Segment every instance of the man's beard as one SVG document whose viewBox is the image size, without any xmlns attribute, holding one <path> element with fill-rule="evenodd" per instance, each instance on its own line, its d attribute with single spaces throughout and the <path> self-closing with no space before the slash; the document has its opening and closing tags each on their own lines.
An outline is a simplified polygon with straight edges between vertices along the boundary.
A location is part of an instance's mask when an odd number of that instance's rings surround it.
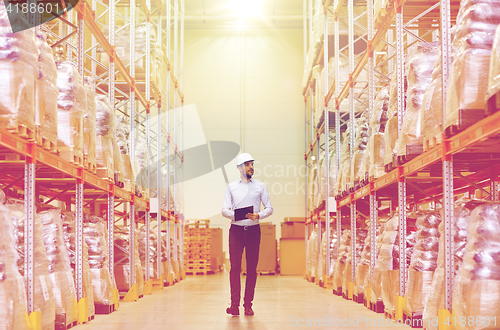
<svg viewBox="0 0 500 330">
<path fill-rule="evenodd" d="M 247 171 L 246 176 L 246 178 L 249 179 L 251 179 L 252 175 L 253 174 L 249 174 Z"/>
</svg>

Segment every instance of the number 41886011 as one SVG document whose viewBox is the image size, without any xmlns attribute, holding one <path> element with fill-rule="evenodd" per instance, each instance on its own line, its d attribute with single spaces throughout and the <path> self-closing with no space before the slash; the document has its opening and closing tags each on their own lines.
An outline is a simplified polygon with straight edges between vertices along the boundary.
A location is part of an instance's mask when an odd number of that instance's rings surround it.
<svg viewBox="0 0 500 330">
<path fill-rule="evenodd" d="M 451 318 L 447 317 L 443 323 L 450 326 L 475 327 L 480 327 L 484 326 L 487 327 L 492 326 L 496 327 L 497 323 L 497 317 L 495 316 L 489 317 L 491 316 L 476 316 L 478 317 L 471 316 L 467 317 L 465 316 L 455 317 L 457 316 Z"/>
</svg>

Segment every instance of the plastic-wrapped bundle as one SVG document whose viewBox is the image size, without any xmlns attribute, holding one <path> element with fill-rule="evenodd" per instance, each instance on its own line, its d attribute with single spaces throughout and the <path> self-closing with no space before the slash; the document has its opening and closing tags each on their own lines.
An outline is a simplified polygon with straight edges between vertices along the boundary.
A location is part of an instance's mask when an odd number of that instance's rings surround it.
<svg viewBox="0 0 500 330">
<path fill-rule="evenodd" d="M 0 329 L 5 330 L 16 329 L 27 330 L 28 328 L 25 322 L 26 304 L 26 293 L 24 285 L 24 280 L 17 267 L 17 262 L 19 257 L 16 250 L 14 237 L 15 233 L 15 229 L 11 221 L 9 210 L 0 202 L 0 222 L 1 226 L 0 235 L 0 249 L 1 253 L 0 258 Z"/>
<path fill-rule="evenodd" d="M 348 287 L 348 283 L 352 281 L 352 268 L 358 269 L 357 267 L 361 258 L 361 255 L 367 235 L 368 234 L 367 230 L 357 228 L 356 233 L 356 240 L 355 244 L 356 248 L 354 252 L 355 254 L 357 263 L 353 267 L 352 262 L 352 255 L 350 252 L 346 260 L 346 266 L 342 282 L 343 293 L 347 294 Z M 353 290 L 356 292 L 356 289 Z M 352 253 L 352 248 L 351 251 Z"/>
<path fill-rule="evenodd" d="M 88 246 L 88 255 L 93 293 L 93 299 L 96 304 L 109 305 L 114 303 L 113 298 L 114 280 L 111 278 L 108 266 L 108 249 L 106 224 L 104 220 L 96 216 L 90 216 L 84 215 L 84 228 L 83 230 L 85 241 Z"/>
<path fill-rule="evenodd" d="M 132 165 L 129 150 L 130 121 L 128 117 L 122 116 L 115 116 L 116 132 L 116 140 L 117 144 L 122 161 L 125 184 L 131 186 L 130 188 L 135 187 L 135 174 Z"/>
<path fill-rule="evenodd" d="M 385 145 L 384 134 L 388 117 L 389 93 L 389 89 L 384 86 L 377 95 L 375 100 L 375 104 L 370 122 L 370 124 L 372 131 L 368 145 L 368 157 L 365 157 L 364 161 L 367 165 L 364 166 L 364 171 L 369 173 L 369 177 L 373 178 L 377 178 L 385 174 L 384 169 Z"/>
<path fill-rule="evenodd" d="M 406 68 L 408 83 L 406 109 L 401 130 L 396 143 L 396 151 L 398 156 L 402 156 L 407 154 L 408 147 L 423 144 L 420 125 L 421 121 L 420 117 L 421 113 L 421 108 L 425 92 L 428 90 L 432 80 L 432 73 L 434 65 L 439 53 L 440 44 L 436 41 L 431 43 L 419 43 L 408 56 L 406 64 Z"/>
<path fill-rule="evenodd" d="M 356 119 L 356 130 L 354 150 L 353 161 L 351 165 L 351 180 L 365 180 L 365 173 L 363 170 L 362 164 L 366 154 L 367 146 L 369 139 L 369 131 L 368 112 L 365 111 L 360 118 Z M 352 183 L 351 186 L 355 186 Z"/>
<path fill-rule="evenodd" d="M 488 90 L 487 97 L 488 99 L 497 93 L 500 89 L 500 29 L 498 26 L 497 28 L 494 39 L 490 61 L 489 77 L 488 86 Z"/>
<path fill-rule="evenodd" d="M 2 96 L 0 99 L 0 126 L 8 128 L 17 128 L 19 125 L 23 125 L 35 132 L 35 83 L 39 74 L 38 63 L 38 50 L 36 46 L 34 29 L 27 29 L 16 33 L 12 33 L 11 24 L 19 26 L 25 25 L 29 26 L 24 15 L 13 15 L 13 21 L 10 21 L 3 2 L 0 5 L 0 71 L 2 75 L 2 79 L 0 79 L 0 93 Z"/>
<path fill-rule="evenodd" d="M 46 252 L 42 238 L 42 225 L 39 217 L 36 214 L 35 218 L 34 235 L 35 239 L 34 244 L 34 281 L 35 285 L 34 290 L 34 310 L 38 310 L 42 312 L 42 330 L 53 330 L 55 326 L 55 303 L 53 294 L 52 285 L 49 275 L 49 261 L 47 257 Z M 23 201 L 8 200 L 6 205 L 10 212 L 10 218 L 14 226 L 15 247 L 18 253 L 19 257 L 17 264 L 21 276 L 25 276 L 24 262 L 25 250 L 25 242 L 24 231 L 26 220 Z"/>
<path fill-rule="evenodd" d="M 358 263 L 356 267 L 355 280 L 354 285 L 354 294 L 364 293 L 366 288 L 369 284 L 369 280 L 371 279 L 370 275 L 371 253 L 371 238 L 368 230 L 362 249 L 363 249 L 358 259 Z M 377 224 L 378 228 L 377 230 L 379 233 L 381 225 Z"/>
<path fill-rule="evenodd" d="M 74 155 L 81 157 L 83 156 L 83 119 L 84 113 L 87 108 L 87 99 L 81 76 L 73 62 L 65 61 L 65 62 L 56 62 L 58 74 L 57 76 L 58 98 L 58 147 L 64 148 L 67 147 L 73 148 Z"/>
<path fill-rule="evenodd" d="M 76 305 L 76 296 L 75 283 L 72 274 L 69 256 L 64 240 L 62 219 L 61 218 L 61 209 L 49 208 L 38 213 L 40 220 L 41 218 L 43 238 L 47 256 L 49 260 L 49 276 L 51 280 L 55 302 L 56 322 L 56 327 L 66 327 L 77 320 Z"/>
<path fill-rule="evenodd" d="M 169 275 L 173 279 L 175 274 L 173 268 L 172 263 L 172 259 L 170 259 L 170 264 L 169 262 L 167 254 L 167 237 L 166 233 L 162 232 L 161 238 L 162 240 L 162 260 L 166 259 L 164 260 L 166 261 L 162 261 L 162 274 L 164 279 L 167 279 Z M 170 240 L 173 244 L 173 238 L 170 238 Z M 171 247 L 172 249 L 172 244 L 169 243 Z M 172 251 L 171 254 L 172 256 Z"/>
<path fill-rule="evenodd" d="M 365 290 L 369 285 L 371 289 L 370 301 L 375 305 L 378 301 L 382 301 L 381 280 L 381 269 L 379 261 L 378 263 L 380 251 L 382 246 L 385 232 L 385 227 L 386 227 L 385 223 L 389 219 L 385 218 L 379 219 L 380 226 L 377 233 L 377 241 L 376 260 L 372 279 L 368 275 L 365 279 L 365 285 L 364 283 Z M 365 293 L 366 296 L 366 290 Z"/>
<path fill-rule="evenodd" d="M 498 2 L 478 1 L 462 1 L 457 19 L 455 35 L 453 39 L 453 46 L 457 48 L 457 52 L 454 63 L 451 67 L 447 94 L 445 127 L 459 124 L 459 110 L 466 109 L 484 109 L 488 87 L 488 80 L 484 79 L 490 72 L 490 60 L 495 33 L 495 30 L 500 23 L 500 6 Z"/>
<path fill-rule="evenodd" d="M 312 156 L 311 159 L 312 163 L 309 169 L 309 173 L 308 178 L 309 182 L 308 193 L 309 194 L 308 199 L 308 205 L 309 209 L 313 210 L 315 209 L 317 205 L 316 201 L 317 199 L 316 195 L 318 194 L 318 188 L 319 188 L 317 183 L 318 173 L 318 166 L 317 162 L 316 157 Z"/>
<path fill-rule="evenodd" d="M 347 230 L 343 230 L 340 242 L 340 247 L 336 263 L 335 264 L 335 269 L 333 275 L 333 283 L 334 291 L 342 287 L 343 278 L 347 265 L 347 259 L 350 253 L 351 231 L 346 229 Z"/>
<path fill-rule="evenodd" d="M 307 241 L 306 260 L 306 271 L 310 278 L 316 275 L 318 263 L 317 257 L 318 255 L 318 239 L 317 226 L 315 226 L 309 237 Z"/>
<path fill-rule="evenodd" d="M 139 245 L 139 254 L 144 274 L 146 274 L 146 267 L 145 263 L 146 257 L 149 258 L 149 273 L 151 278 L 159 278 L 157 271 L 157 236 L 154 230 L 150 229 L 149 239 L 150 238 L 148 249 L 146 246 L 146 227 L 144 226 L 139 229 L 138 239 Z M 162 254 L 162 262 L 166 260 L 166 255 Z"/>
<path fill-rule="evenodd" d="M 144 282 L 144 278 L 142 270 L 141 262 L 139 258 L 137 237 L 138 233 L 135 230 L 134 241 L 134 266 L 135 278 L 133 283 L 130 283 L 130 276 L 131 272 L 130 265 L 130 231 L 129 227 L 116 227 L 114 234 L 114 250 L 115 262 L 114 269 L 116 284 L 119 291 L 128 291 L 134 282 L 138 284 L 138 289 L 139 295 L 143 295 Z"/>
<path fill-rule="evenodd" d="M 350 175 L 351 171 L 350 164 L 350 136 L 351 132 L 350 123 L 348 123 L 346 131 L 343 133 L 342 146 L 341 144 L 340 157 L 341 158 L 340 165 L 340 170 L 337 177 L 337 191 L 345 191 L 347 184 L 350 180 Z"/>
<path fill-rule="evenodd" d="M 334 266 L 337 258 L 336 248 L 336 244 L 337 240 L 336 230 L 334 230 L 334 224 L 331 224 L 330 229 L 330 245 L 328 248 L 330 251 L 330 268 L 326 270 L 326 253 L 327 249 L 326 238 L 326 234 L 323 235 L 321 242 L 321 250 L 320 259 L 318 262 L 318 275 L 320 281 L 324 281 L 324 275 L 329 276 L 333 275 Z"/>
<path fill-rule="evenodd" d="M 429 321 L 438 317 L 438 309 L 442 309 L 446 308 L 445 303 L 445 255 L 444 246 L 445 242 L 444 227 L 444 220 L 439 225 L 438 229 L 440 233 L 439 250 L 437 265 L 432 281 L 430 289 L 431 294 L 428 296 L 423 313 L 423 321 L 427 329 L 434 330 L 439 328 Z M 462 263 L 468 236 L 467 230 L 470 219 L 470 215 L 473 209 L 486 202 L 474 200 L 469 201 L 463 201 L 455 203 L 453 222 L 453 242 L 454 266 L 455 270 L 452 276 L 456 276 Z"/>
<path fill-rule="evenodd" d="M 398 137 L 398 119 L 397 115 L 398 109 L 397 77 L 397 70 L 394 70 L 389 89 L 389 102 L 387 116 L 387 120 L 384 133 L 385 147 L 384 165 L 392 163 L 393 157 L 395 153 L 396 142 Z M 404 93 L 406 99 L 406 85 L 407 81 L 408 80 L 404 79 L 405 85 L 405 91 Z"/>
<path fill-rule="evenodd" d="M 430 292 L 433 276 L 437 266 L 438 253 L 439 249 L 439 234 L 438 227 L 441 222 L 441 216 L 439 212 L 433 211 L 424 211 L 418 218 L 416 224 L 417 227 L 415 248 L 411 258 L 411 264 L 409 270 L 408 280 L 406 294 L 406 310 L 410 313 L 422 314 L 428 297 L 432 293 Z"/>
<path fill-rule="evenodd" d="M 57 82 L 57 70 L 51 48 L 47 42 L 47 37 L 45 33 L 38 29 L 36 32 L 36 44 L 38 48 L 38 64 L 39 68 L 38 75 L 36 82 L 36 101 L 35 124 L 39 132 L 38 138 L 42 138 L 49 141 L 57 146 L 57 99 L 58 95 Z"/>
<path fill-rule="evenodd" d="M 64 233 L 64 239 L 70 262 L 73 278 L 75 278 L 76 264 L 76 226 L 75 213 L 73 212 L 65 211 L 61 213 L 62 224 Z M 88 312 L 89 317 L 95 315 L 94 296 L 92 285 L 92 278 L 89 261 L 88 247 L 84 239 L 83 244 L 82 257 L 83 271 L 82 269 L 83 292 L 83 297 L 86 297 L 88 301 Z"/>
<path fill-rule="evenodd" d="M 95 99 L 96 105 L 96 162 L 98 167 L 107 169 L 108 177 L 111 177 L 115 167 L 114 160 L 113 142 L 114 138 L 113 134 L 115 133 L 114 116 L 113 110 L 110 105 L 109 101 L 105 95 L 96 95 Z"/>
<path fill-rule="evenodd" d="M 500 203 L 496 202 L 479 206 L 472 211 L 468 228 L 468 237 L 462 264 L 455 279 L 452 304 L 453 311 L 457 319 L 473 317 L 475 321 L 482 318 L 482 323 L 476 322 L 472 325 L 457 322 L 456 329 L 498 329 L 498 325 L 492 318 L 500 315 L 500 273 L 500 240 Z"/>
<path fill-rule="evenodd" d="M 137 185 L 141 188 L 143 192 L 149 193 L 149 185 L 147 181 L 146 171 L 148 166 L 150 165 L 150 161 L 149 150 L 144 139 L 138 138 L 136 139 L 135 158 L 134 171 L 136 174 L 135 181 Z"/>
<path fill-rule="evenodd" d="M 385 229 L 382 240 L 382 243 L 377 261 L 377 265 L 380 270 L 381 290 L 381 294 L 385 309 L 392 313 L 395 309 L 395 296 L 398 295 L 399 289 L 399 269 L 400 265 L 399 252 L 399 215 L 397 212 L 385 223 Z M 406 261 L 407 271 L 410 265 L 411 258 L 415 244 L 415 232 L 406 235 L 406 246 L 405 250 L 406 256 Z M 407 222 L 414 221 L 416 215 L 412 214 L 407 214 Z"/>
<path fill-rule="evenodd" d="M 96 165 L 96 129 L 97 131 L 96 122 L 96 102 L 95 98 L 96 94 L 92 87 L 92 83 L 88 77 L 85 77 L 85 83 L 84 87 L 86 95 L 87 102 L 87 106 L 86 110 L 84 114 L 83 125 L 84 134 L 83 135 L 83 155 L 88 160 L 86 161 Z"/>
</svg>

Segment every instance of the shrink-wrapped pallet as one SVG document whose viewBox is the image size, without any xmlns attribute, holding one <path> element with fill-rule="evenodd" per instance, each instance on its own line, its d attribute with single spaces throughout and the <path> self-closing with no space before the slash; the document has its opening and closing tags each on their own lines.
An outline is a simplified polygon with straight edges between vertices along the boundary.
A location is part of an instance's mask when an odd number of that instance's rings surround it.
<svg viewBox="0 0 500 330">
<path fill-rule="evenodd" d="M 497 27 L 494 40 L 490 62 L 489 76 L 487 97 L 488 99 L 500 91 L 500 27 Z"/>
<path fill-rule="evenodd" d="M 53 294 L 55 302 L 56 320 L 56 327 L 61 327 L 65 328 L 72 325 L 77 319 L 76 293 L 74 280 L 70 263 L 69 254 L 65 245 L 63 229 L 63 222 L 61 218 L 61 210 L 56 208 L 49 208 L 39 212 L 38 215 L 41 220 L 43 239 L 47 256 L 49 260 L 49 277 L 51 281 Z"/>
<path fill-rule="evenodd" d="M 8 15 L 3 2 L 0 5 L 0 71 L 2 75 L 2 79 L 0 79 L 0 93 L 2 96 L 0 99 L 0 127 L 16 129 L 20 126 L 25 126 L 33 132 L 35 131 L 35 84 L 39 73 L 38 62 L 38 51 L 36 46 L 34 29 L 27 29 L 13 34 L 11 26 L 29 26 L 24 15 Z M 11 22 L 9 16 L 13 16 Z"/>
<path fill-rule="evenodd" d="M 49 275 L 49 261 L 47 257 L 42 237 L 42 225 L 39 217 L 35 214 L 34 233 L 34 302 L 34 310 L 41 311 L 42 317 L 41 321 L 43 330 L 53 330 L 55 326 L 55 304 L 51 281 Z M 8 200 L 6 205 L 10 212 L 10 218 L 14 226 L 15 247 L 18 253 L 19 258 L 17 264 L 21 276 L 25 276 L 24 261 L 25 263 L 25 240 L 24 233 L 26 221 L 26 217 L 24 211 L 24 201 Z"/>
<path fill-rule="evenodd" d="M 425 142 L 436 138 L 436 143 L 440 141 L 440 137 L 442 132 L 442 77 L 441 54 L 440 54 L 434 65 L 434 68 L 432 74 L 432 81 L 423 98 L 421 109 L 421 134 Z M 428 146 L 431 147 L 434 143 Z"/>
<path fill-rule="evenodd" d="M 90 216 L 84 215 L 84 235 L 85 241 L 88 246 L 88 254 L 93 292 L 93 299 L 96 304 L 111 305 L 114 303 L 113 298 L 114 281 L 111 277 L 108 266 L 109 262 L 108 255 L 107 230 L 105 221 L 103 219 L 96 216 Z"/>
<path fill-rule="evenodd" d="M 462 1 L 457 18 L 456 31 L 452 44 L 458 49 L 454 62 L 451 67 L 447 93 L 445 127 L 460 124 L 460 110 L 473 109 L 482 110 L 485 106 L 488 89 L 488 76 L 490 72 L 490 59 L 495 34 L 495 30 L 500 23 L 500 6 L 499 2 L 479 1 Z M 482 119 L 481 114 L 476 119 Z"/>
<path fill-rule="evenodd" d="M 350 186 L 353 187 L 354 185 L 354 181 L 360 181 L 365 179 L 365 173 L 364 169 L 362 165 L 366 154 L 367 147 L 369 140 L 369 129 L 368 112 L 364 112 L 361 117 L 356 119 L 356 131 L 354 148 L 353 160 L 351 166 L 351 175 Z"/>
<path fill-rule="evenodd" d="M 500 261 L 498 257 L 500 253 L 500 203 L 493 202 L 479 206 L 472 211 L 468 228 L 468 237 L 462 264 L 455 278 L 452 303 L 453 312 L 457 320 L 455 328 L 459 330 L 492 329 L 498 329 L 498 317 L 500 313 Z M 468 322 L 472 318 L 476 322 Z M 463 322 L 464 318 L 468 321 Z"/>
<path fill-rule="evenodd" d="M 56 62 L 57 69 L 58 107 L 57 115 L 58 125 L 58 149 L 65 153 L 68 149 L 72 157 L 74 156 L 82 158 L 83 154 L 83 117 L 87 107 L 87 99 L 81 75 L 78 71 L 75 63 L 68 61 Z"/>
<path fill-rule="evenodd" d="M 138 247 L 140 259 L 144 275 L 146 272 L 146 266 L 145 261 L 147 257 L 149 260 L 149 274 L 150 278 L 159 278 L 157 270 L 157 255 L 158 257 L 157 248 L 157 236 L 154 230 L 150 229 L 149 238 L 149 247 L 146 246 L 146 227 L 144 226 L 139 229 L 138 236 L 138 241 L 139 245 Z M 161 255 L 161 262 L 163 262 L 167 259 L 163 252 Z"/>
<path fill-rule="evenodd" d="M 22 330 L 29 330 L 25 321 L 26 305 L 26 293 L 24 283 L 24 279 L 19 272 L 17 265 L 19 256 L 15 246 L 15 228 L 11 220 L 10 211 L 6 208 L 0 200 L 0 225 L 1 223 L 0 235 L 0 329 L 3 330 L 17 329 Z"/>
<path fill-rule="evenodd" d="M 113 143 L 115 130 L 114 121 L 114 115 L 113 110 L 110 105 L 109 101 L 105 95 L 96 95 L 95 99 L 96 103 L 96 158 L 97 168 L 105 169 L 106 176 L 111 179 L 113 178 L 114 168 L 115 170 Z"/>
<path fill-rule="evenodd" d="M 438 325 L 430 321 L 438 318 L 438 309 L 445 309 L 445 255 L 444 246 L 445 242 L 444 221 L 441 221 L 438 228 L 440 233 L 439 246 L 439 251 L 437 265 L 430 288 L 430 294 L 427 299 L 424 309 L 423 316 L 423 321 L 428 330 L 438 330 Z M 462 263 L 468 236 L 467 230 L 470 219 L 470 215 L 473 209 L 480 205 L 484 204 L 484 201 L 470 200 L 457 202 L 456 201 L 453 215 L 452 226 L 453 243 L 452 250 L 454 262 L 454 270 L 451 276 L 455 277 Z"/>
<path fill-rule="evenodd" d="M 399 294 L 399 269 L 400 265 L 399 250 L 399 214 L 396 212 L 386 223 L 378 258 L 376 268 L 379 268 L 380 273 L 381 293 L 382 298 L 386 311 L 393 313 L 395 309 L 395 297 Z M 406 261 L 406 270 L 410 265 L 411 258 L 415 244 L 415 232 L 406 235 L 405 245 Z M 407 214 L 407 222 L 414 222 L 416 218 L 416 214 Z M 375 282 L 372 279 L 372 284 Z"/>
<path fill-rule="evenodd" d="M 149 190 L 150 186 L 148 182 L 147 170 L 150 165 L 150 157 L 148 147 L 145 140 L 141 138 L 136 134 L 137 138 L 135 142 L 135 160 L 133 165 L 135 176 L 135 181 L 138 187 L 145 193 L 149 194 Z"/>
<path fill-rule="evenodd" d="M 166 260 L 162 262 L 162 274 L 164 279 L 166 279 L 170 276 L 173 279 L 175 275 L 172 264 L 172 253 L 173 255 L 172 249 L 173 239 L 171 236 L 170 239 L 167 245 L 167 234 L 163 232 L 161 237 L 162 241 L 162 261 L 164 255 L 165 259 Z M 170 248 L 170 258 L 167 253 L 167 252 L 167 248 Z"/>
<path fill-rule="evenodd" d="M 318 165 L 316 157 L 312 156 L 311 159 L 312 164 L 309 168 L 308 179 L 308 207 L 310 210 L 314 210 L 317 206 L 316 199 L 317 201 L 318 188 L 319 188 L 317 183 L 318 177 Z"/>
<path fill-rule="evenodd" d="M 144 283 L 144 278 L 142 270 L 141 262 L 139 258 L 137 236 L 137 231 L 135 231 L 133 247 L 134 245 L 134 265 L 132 266 L 135 273 L 134 279 L 131 279 L 130 250 L 130 231 L 129 227 L 116 227 L 114 234 L 114 252 L 115 260 L 114 271 L 116 283 L 118 290 L 127 292 L 131 288 L 134 283 L 138 283 L 138 290 L 139 296 L 143 295 Z"/>
<path fill-rule="evenodd" d="M 333 287 L 335 291 L 342 287 L 343 279 L 345 275 L 345 271 L 347 267 L 347 259 L 350 253 L 351 247 L 350 248 L 351 236 L 351 231 L 347 229 L 343 230 L 340 242 L 340 247 L 337 260 L 336 259 L 335 267 L 333 275 Z"/>
<path fill-rule="evenodd" d="M 373 277 L 367 276 L 365 278 L 364 289 L 365 287 L 365 295 L 368 295 L 366 290 L 369 286 L 371 288 L 370 297 L 370 302 L 374 304 L 382 301 L 381 282 L 381 269 L 379 261 L 378 263 L 380 251 L 382 246 L 385 232 L 386 223 L 388 219 L 387 217 L 380 217 L 379 222 L 380 226 L 377 231 L 376 253 L 375 260 L 376 258 L 375 265 L 373 272 Z M 370 247 L 370 256 L 372 252 Z"/>
<path fill-rule="evenodd" d="M 392 163 L 395 152 L 396 143 L 398 136 L 398 107 L 397 70 L 394 70 L 391 80 L 389 88 L 389 101 L 387 115 L 387 121 L 385 127 L 384 135 L 385 147 L 384 165 Z M 406 79 L 404 79 L 405 85 L 404 96 L 405 94 L 405 102 L 406 104 Z M 404 103 L 403 106 L 406 106 Z"/>
<path fill-rule="evenodd" d="M 327 238 L 325 233 L 321 240 L 321 248 L 320 259 L 318 262 L 318 274 L 320 282 L 325 280 L 325 275 L 328 277 L 332 276 L 334 267 L 337 257 L 337 246 L 336 248 L 337 238 L 336 231 L 333 224 L 330 227 L 330 245 L 327 247 L 330 251 L 330 258 L 329 267 L 327 270 L 326 259 L 327 244 L 326 240 Z"/>
<path fill-rule="evenodd" d="M 350 124 L 348 123 L 346 131 L 343 133 L 342 140 L 343 141 L 341 146 L 340 155 L 341 160 L 340 163 L 340 169 L 337 178 L 337 191 L 341 192 L 342 191 L 346 190 L 348 181 L 350 183 L 351 166 L 350 161 L 350 137 L 351 131 Z"/>
<path fill-rule="evenodd" d="M 440 44 L 437 42 L 427 43 L 423 42 L 417 44 L 408 55 L 406 63 L 406 69 L 408 85 L 406 104 L 406 108 L 401 129 L 396 144 L 396 151 L 398 156 L 403 156 L 408 154 L 408 150 L 415 146 L 422 145 L 423 142 L 421 134 L 421 117 L 421 108 L 425 92 L 428 90 L 432 80 L 432 73 L 434 65 L 439 53 Z"/>
<path fill-rule="evenodd" d="M 356 233 L 355 252 L 354 250 L 356 260 L 356 264 L 353 265 L 352 260 L 352 248 L 346 259 L 346 266 L 342 282 L 343 293 L 347 294 L 348 290 L 348 283 L 353 282 L 352 275 L 352 268 L 357 269 L 357 267 L 361 258 L 361 255 L 364 245 L 368 232 L 364 229 L 356 228 Z M 353 294 L 357 291 L 355 288 Z M 351 241 L 352 243 L 352 238 Z"/>
<path fill-rule="evenodd" d="M 96 133 L 97 129 L 96 124 L 96 94 L 93 88 L 93 83 L 89 77 L 85 77 L 85 85 L 84 85 L 86 96 L 87 102 L 87 106 L 86 110 L 84 114 L 83 127 L 84 131 L 83 138 L 83 154 L 85 158 L 87 163 L 96 164 Z"/>
<path fill-rule="evenodd" d="M 315 277 L 317 272 L 318 260 L 318 235 L 317 226 L 315 226 L 309 237 L 307 241 L 306 258 L 306 273 L 310 278 Z"/>
<path fill-rule="evenodd" d="M 42 30 L 36 30 L 36 44 L 38 48 L 38 64 L 39 68 L 36 83 L 36 103 L 35 122 L 38 132 L 37 140 L 44 139 L 55 146 L 57 143 L 57 99 L 58 95 L 57 80 L 57 70 L 51 48 L 47 42 L 47 36 Z"/>
<path fill-rule="evenodd" d="M 63 226 L 65 245 L 68 252 L 73 278 L 75 278 L 76 266 L 77 259 L 76 252 L 76 227 L 75 212 L 63 211 L 61 214 L 61 218 L 63 222 L 62 226 Z M 92 284 L 92 276 L 89 264 L 89 257 L 88 246 L 84 239 L 83 243 L 82 256 L 82 261 L 83 269 L 82 273 L 83 291 L 83 297 L 86 297 L 88 302 L 88 317 L 95 315 L 94 294 Z"/>
<path fill-rule="evenodd" d="M 440 235 L 438 227 L 441 222 L 441 216 L 439 212 L 435 211 L 424 211 L 418 218 L 416 222 L 417 229 L 416 236 L 416 244 L 411 259 L 411 264 L 409 270 L 408 280 L 406 294 L 406 309 L 409 313 L 422 314 L 428 297 L 431 293 L 431 286 L 434 273 L 436 269 L 439 249 L 439 239 Z"/>
<path fill-rule="evenodd" d="M 129 138 L 130 134 L 130 121 L 128 117 L 122 116 L 115 116 L 116 135 L 116 139 L 122 161 L 123 165 L 123 171 L 125 183 L 126 188 L 128 186 L 135 191 L 135 174 L 132 166 L 130 154 Z"/>
</svg>

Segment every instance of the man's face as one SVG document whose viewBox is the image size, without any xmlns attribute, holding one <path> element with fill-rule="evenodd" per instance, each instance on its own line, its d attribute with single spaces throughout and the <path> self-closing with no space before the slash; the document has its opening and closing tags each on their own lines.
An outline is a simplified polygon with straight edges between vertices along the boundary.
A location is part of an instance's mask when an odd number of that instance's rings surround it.
<svg viewBox="0 0 500 330">
<path fill-rule="evenodd" d="M 240 173 L 248 179 L 252 179 L 251 178 L 254 173 L 254 163 L 253 161 L 249 161 L 239 166 Z"/>
</svg>

